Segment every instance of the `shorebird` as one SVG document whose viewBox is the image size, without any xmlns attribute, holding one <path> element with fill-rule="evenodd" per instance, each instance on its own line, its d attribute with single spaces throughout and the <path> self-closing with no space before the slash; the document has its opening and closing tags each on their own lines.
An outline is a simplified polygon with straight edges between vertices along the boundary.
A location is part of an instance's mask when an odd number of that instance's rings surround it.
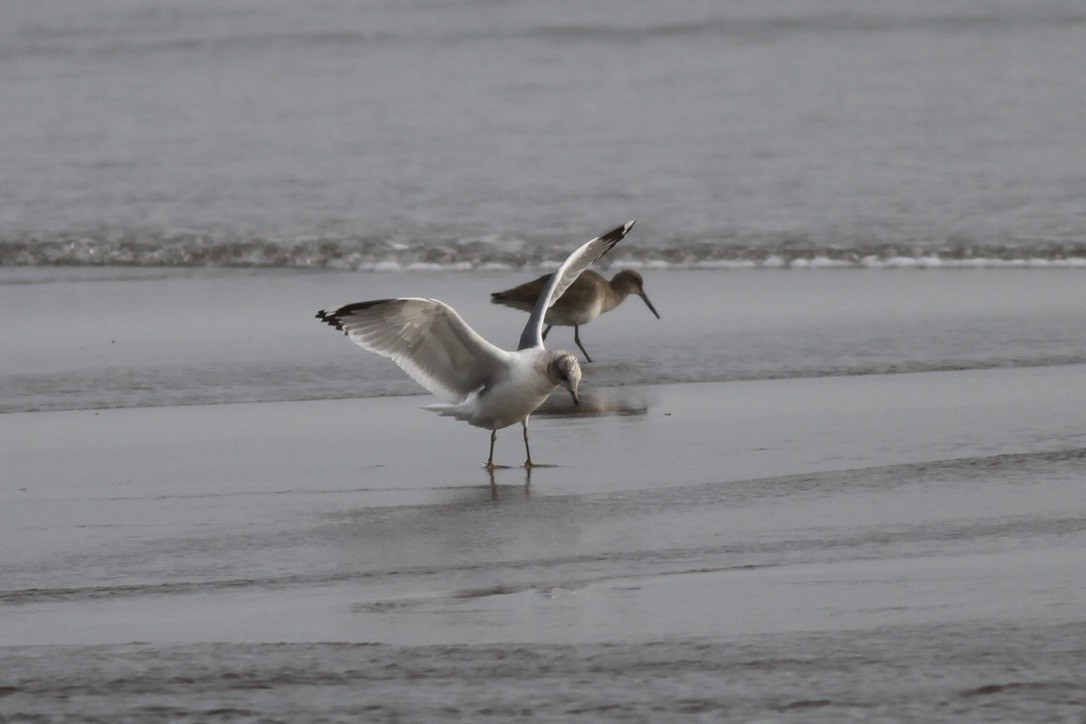
<svg viewBox="0 0 1086 724">
<path fill-rule="evenodd" d="M 536 465 L 531 459 L 527 424 L 529 416 L 561 384 L 578 405 L 578 387 L 582 374 L 577 358 L 570 352 L 545 350 L 543 342 L 544 315 L 552 303 L 570 286 L 587 267 L 623 239 L 635 223 L 631 221 L 583 244 L 564 261 L 543 289 L 522 332 L 516 352 L 503 350 L 477 334 L 451 306 L 432 298 L 402 298 L 357 302 L 331 311 L 319 310 L 315 317 L 345 333 L 355 344 L 392 360 L 419 384 L 445 401 L 425 408 L 491 431 L 487 471 L 496 469 L 493 459 L 497 430 L 521 422 L 526 455 L 524 466 L 529 469 Z"/>
<path fill-rule="evenodd" d="M 579 338 L 579 326 L 586 324 L 602 314 L 619 306 L 630 293 L 640 296 L 657 319 L 661 318 L 644 291 L 642 277 L 638 272 L 631 270 L 619 271 L 609 282 L 595 271 L 585 271 L 547 311 L 544 318 L 546 325 L 541 337 L 545 340 L 552 326 L 574 326 L 574 342 L 584 355 L 587 362 L 593 361 Z M 548 274 L 508 290 L 493 293 L 491 302 L 531 312 L 551 275 Z"/>
</svg>

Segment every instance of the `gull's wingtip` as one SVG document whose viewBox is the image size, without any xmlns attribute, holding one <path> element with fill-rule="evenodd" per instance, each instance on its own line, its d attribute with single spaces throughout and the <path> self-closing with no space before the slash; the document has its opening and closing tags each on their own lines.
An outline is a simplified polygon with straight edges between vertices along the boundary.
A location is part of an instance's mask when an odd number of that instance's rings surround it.
<svg viewBox="0 0 1086 724">
<path fill-rule="evenodd" d="M 601 256 L 612 248 L 620 241 L 624 238 L 637 221 L 631 220 L 623 225 L 615 228 L 603 234 L 595 239 L 590 243 L 602 242 L 606 244 L 604 251 L 599 254 Z"/>
<path fill-rule="evenodd" d="M 323 309 L 316 313 L 315 317 L 324 323 L 340 331 L 343 331 L 342 320 L 340 319 L 335 311 L 330 311 Z"/>
<path fill-rule="evenodd" d="M 615 228 L 612 230 L 602 235 L 602 238 L 607 238 L 614 237 L 619 240 L 625 236 L 635 224 L 637 220 L 630 220 L 623 225 Z"/>
<path fill-rule="evenodd" d="M 334 310 L 322 309 L 317 312 L 315 317 L 324 323 L 340 331 L 347 333 L 344 327 L 345 318 L 355 311 L 361 310 L 391 301 L 386 299 L 354 303 L 346 305 Z"/>
</svg>

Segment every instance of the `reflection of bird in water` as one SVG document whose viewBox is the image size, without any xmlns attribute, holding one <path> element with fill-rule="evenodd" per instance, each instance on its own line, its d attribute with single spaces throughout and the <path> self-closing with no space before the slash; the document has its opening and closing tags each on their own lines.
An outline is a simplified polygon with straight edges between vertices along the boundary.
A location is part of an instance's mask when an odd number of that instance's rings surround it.
<svg viewBox="0 0 1086 724">
<path fill-rule="evenodd" d="M 546 416 L 558 417 L 565 416 L 632 416 L 647 415 L 650 403 L 649 399 L 641 389 L 632 387 L 598 388 L 580 392 L 578 396 L 578 405 L 572 406 L 567 398 L 551 397 L 533 413 L 535 417 Z"/>
<path fill-rule="evenodd" d="M 542 334 L 544 340 L 553 325 L 574 327 L 574 340 L 589 363 L 593 361 L 579 339 L 579 327 L 620 305 L 630 293 L 640 296 L 654 315 L 660 317 L 645 293 L 641 274 L 632 270 L 624 270 L 617 273 L 609 282 L 595 271 L 585 271 L 547 311 L 544 320 L 547 325 Z M 492 302 L 527 311 L 532 311 L 541 292 L 552 275 L 548 274 L 508 290 L 492 293 Z"/>
<path fill-rule="evenodd" d="M 493 451 L 497 430 L 521 422 L 526 453 L 525 467 L 533 467 L 528 442 L 527 419 L 559 384 L 566 387 L 576 405 L 581 369 L 574 355 L 568 352 L 545 351 L 543 344 L 544 315 L 548 307 L 595 261 L 621 240 L 633 225 L 632 221 L 582 245 L 567 258 L 543 288 L 522 333 L 516 352 L 503 350 L 480 337 L 449 305 L 434 299 L 412 298 L 386 299 L 349 304 L 333 311 L 320 310 L 316 317 L 347 334 L 350 339 L 366 349 L 389 358 L 425 388 L 446 401 L 426 408 L 491 430 L 490 453 L 485 467 L 493 471 Z"/>
</svg>

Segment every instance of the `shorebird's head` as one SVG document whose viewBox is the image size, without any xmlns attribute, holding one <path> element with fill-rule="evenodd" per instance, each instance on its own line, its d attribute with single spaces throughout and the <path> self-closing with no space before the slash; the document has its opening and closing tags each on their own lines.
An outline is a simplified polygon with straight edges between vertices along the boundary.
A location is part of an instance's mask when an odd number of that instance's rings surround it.
<svg viewBox="0 0 1086 724">
<path fill-rule="evenodd" d="M 568 352 L 558 352 L 548 366 L 548 375 L 553 382 L 566 388 L 569 392 L 575 405 L 579 405 L 577 390 L 582 374 L 580 365 L 575 356 Z"/>
<path fill-rule="evenodd" d="M 642 276 L 636 271 L 628 269 L 619 272 L 612 278 L 611 285 L 615 290 L 625 295 L 634 294 L 642 298 L 652 313 L 659 319 L 660 317 L 644 291 L 644 284 Z"/>
</svg>

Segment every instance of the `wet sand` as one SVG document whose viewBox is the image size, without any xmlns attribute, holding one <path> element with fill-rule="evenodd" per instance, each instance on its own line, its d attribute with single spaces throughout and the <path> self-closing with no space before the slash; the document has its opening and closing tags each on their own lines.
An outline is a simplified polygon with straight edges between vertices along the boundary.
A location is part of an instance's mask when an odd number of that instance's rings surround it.
<svg viewBox="0 0 1086 724">
<path fill-rule="evenodd" d="M 432 720 L 711 719 L 796 721 L 994 719 L 1047 722 L 1081 712 L 1086 523 L 1086 365 L 1065 363 L 1081 353 L 1077 277 L 1062 273 L 654 273 L 647 281 L 663 322 L 632 301 L 582 332 L 598 363 L 585 370 L 583 410 L 557 397 L 531 419 L 533 457 L 547 466 L 525 474 L 519 428 L 500 431 L 495 459 L 513 467 L 486 474 L 487 432 L 421 410 L 431 396 L 387 396 L 416 388 L 393 366 L 331 333 L 310 316 L 322 304 L 423 290 L 454 303 L 486 337 L 502 341 L 524 316 L 487 304 L 487 292 L 520 279 L 517 273 L 378 275 L 56 269 L 9 272 L 0 288 L 6 349 L 0 420 L 0 717 L 158 721 L 226 719 Z M 701 376 L 708 382 L 641 384 Z"/>
<path fill-rule="evenodd" d="M 556 464 L 527 473 L 518 467 L 485 473 L 486 433 L 418 410 L 419 397 L 0 415 L 0 444 L 6 479 L 0 525 L 7 531 L 1 638 L 7 645 L 127 643 L 329 641 L 416 644 L 502 642 L 646 641 L 670 637 L 732 636 L 938 622 L 1028 620 L 1056 623 L 1077 619 L 1086 601 L 1081 519 L 1086 367 L 1067 367 L 604 389 L 589 395 L 603 412 L 573 415 L 561 407 L 532 421 L 536 460 Z M 516 465 L 523 455 L 517 428 L 500 433 L 496 459 Z"/>
</svg>

